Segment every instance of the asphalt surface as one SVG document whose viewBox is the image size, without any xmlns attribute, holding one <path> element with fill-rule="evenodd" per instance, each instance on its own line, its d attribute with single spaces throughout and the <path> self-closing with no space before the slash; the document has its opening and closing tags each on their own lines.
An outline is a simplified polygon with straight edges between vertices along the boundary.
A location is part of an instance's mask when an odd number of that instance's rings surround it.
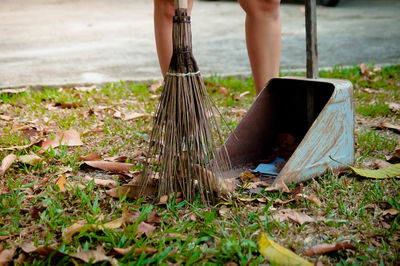
<svg viewBox="0 0 400 266">
<path fill-rule="evenodd" d="M 0 88 L 30 85 L 52 85 L 98 83 L 104 82 L 157 79 L 161 77 L 155 50 L 153 22 L 153 5 L 151 0 L 10 0 L 0 0 Z M 391 64 L 400 63 L 400 0 L 342 0 L 341 4 L 334 8 L 319 6 L 317 11 L 318 21 L 319 63 L 320 67 L 330 67 L 334 65 L 351 65 L 363 62 L 373 62 L 377 64 Z M 236 2 L 197 1 L 192 12 L 192 25 L 194 54 L 204 75 L 213 75 L 250 74 L 244 35 L 244 13 Z M 282 32 L 282 43 L 281 64 L 282 70 L 305 68 L 305 45 L 304 8 L 298 4 L 281 4 Z"/>
</svg>

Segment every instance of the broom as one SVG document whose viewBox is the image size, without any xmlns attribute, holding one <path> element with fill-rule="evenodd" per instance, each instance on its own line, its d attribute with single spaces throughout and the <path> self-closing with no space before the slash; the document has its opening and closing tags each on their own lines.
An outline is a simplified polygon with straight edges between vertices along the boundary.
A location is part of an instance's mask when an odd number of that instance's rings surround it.
<svg viewBox="0 0 400 266">
<path fill-rule="evenodd" d="M 212 203 L 220 195 L 222 172 L 229 169 L 229 163 L 227 152 L 217 152 L 214 136 L 222 139 L 215 114 L 216 108 L 207 92 L 197 64 L 192 53 L 192 41 L 190 19 L 187 13 L 187 0 L 175 0 L 175 15 L 173 19 L 173 53 L 167 74 L 164 80 L 164 85 L 153 122 L 153 127 L 151 132 L 148 152 L 144 167 L 142 182 L 142 192 L 150 180 L 156 179 L 158 183 L 158 197 L 181 191 L 185 200 L 191 202 L 195 201 L 198 192 L 203 203 Z"/>
</svg>

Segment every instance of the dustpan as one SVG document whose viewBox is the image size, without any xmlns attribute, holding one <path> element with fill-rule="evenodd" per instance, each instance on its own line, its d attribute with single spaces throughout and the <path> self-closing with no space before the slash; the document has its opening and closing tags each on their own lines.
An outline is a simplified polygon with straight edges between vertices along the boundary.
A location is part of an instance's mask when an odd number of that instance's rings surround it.
<svg viewBox="0 0 400 266">
<path fill-rule="evenodd" d="M 354 131 L 353 87 L 350 81 L 334 79 L 318 79 L 318 72 L 315 17 L 315 0 L 306 0 L 307 59 L 307 78 L 295 77 L 276 78 L 271 80 L 260 93 L 246 114 L 226 141 L 221 150 L 227 151 L 233 168 L 239 171 L 255 168 L 258 163 L 272 154 L 279 134 L 285 133 L 294 136 L 299 144 L 277 176 L 272 186 L 279 187 L 281 183 L 298 183 L 322 175 L 329 169 L 333 171 L 339 171 L 347 167 L 334 161 L 330 157 L 338 161 L 352 165 L 354 161 Z"/>
</svg>

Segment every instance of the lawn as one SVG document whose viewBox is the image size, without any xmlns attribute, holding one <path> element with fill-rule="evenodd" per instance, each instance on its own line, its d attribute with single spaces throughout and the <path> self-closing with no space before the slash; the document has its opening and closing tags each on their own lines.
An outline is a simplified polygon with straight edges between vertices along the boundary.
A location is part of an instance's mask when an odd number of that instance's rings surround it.
<svg viewBox="0 0 400 266">
<path fill-rule="evenodd" d="M 289 184 L 290 193 L 261 189 L 258 193 L 250 195 L 246 189 L 238 189 L 230 199 L 213 206 L 206 206 L 197 201 L 189 204 L 177 195 L 171 199 L 156 203 L 149 198 L 134 199 L 123 193 L 123 186 L 140 174 L 151 127 L 151 119 L 162 89 L 153 83 L 120 83 L 99 86 L 12 91 L 0 93 L 0 161 L 12 163 L 8 169 L 0 173 L 0 263 L 11 261 L 17 264 L 50 265 L 93 263 L 119 265 L 137 265 L 148 264 L 175 265 L 181 264 L 256 265 L 269 262 L 260 253 L 258 242 L 262 233 L 299 255 L 318 244 L 347 243 L 347 247 L 327 253 L 303 257 L 313 263 L 348 265 L 398 265 L 400 258 L 400 180 L 396 178 L 380 179 L 367 179 L 347 170 L 337 174 L 327 171 L 324 175 L 301 184 Z M 384 67 L 363 66 L 348 68 L 336 67 L 332 70 L 319 72 L 321 77 L 347 79 L 353 83 L 355 104 L 356 167 L 379 168 L 383 161 L 400 162 L 400 131 L 387 125 L 400 126 L 400 65 Z M 207 88 L 231 129 L 237 125 L 255 98 L 252 78 L 243 78 L 214 76 L 206 79 Z M 307 222 L 278 218 L 289 211 L 309 217 Z M 230 134 L 229 128 L 222 125 L 224 138 Z M 299 72 L 290 75 L 305 75 Z"/>
</svg>

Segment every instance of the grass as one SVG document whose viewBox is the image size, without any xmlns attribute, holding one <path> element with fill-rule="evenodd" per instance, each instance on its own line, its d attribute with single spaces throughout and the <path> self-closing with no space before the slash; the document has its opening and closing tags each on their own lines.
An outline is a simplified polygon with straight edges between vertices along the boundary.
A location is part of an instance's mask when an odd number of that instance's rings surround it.
<svg viewBox="0 0 400 266">
<path fill-rule="evenodd" d="M 101 253 L 117 259 L 121 265 L 170 264 L 223 265 L 229 263 L 256 265 L 267 262 L 259 252 L 258 244 L 260 233 L 266 233 L 277 242 L 299 254 L 313 245 L 321 243 L 333 243 L 345 240 L 351 241 L 356 247 L 355 252 L 341 251 L 307 258 L 313 262 L 318 260 L 326 264 L 347 265 L 396 265 L 400 259 L 400 215 L 381 215 L 384 211 L 392 209 L 400 211 L 400 181 L 396 179 L 377 180 L 363 179 L 350 173 L 339 175 L 328 172 L 319 178 L 303 183 L 303 194 L 316 196 L 323 203 L 320 207 L 312 202 L 302 199 L 292 199 L 292 194 L 262 191 L 254 197 L 269 200 L 245 202 L 236 199 L 210 206 L 172 199 L 164 206 L 154 205 L 143 199 L 136 200 L 123 197 L 115 199 L 106 194 L 106 189 L 85 180 L 84 176 L 117 181 L 119 187 L 128 182 L 126 177 L 113 173 L 82 168 L 78 158 L 96 151 L 104 157 L 122 155 L 140 171 L 141 163 L 131 158 L 145 149 L 150 127 L 150 119 L 143 118 L 133 121 L 125 121 L 116 114 L 121 111 L 122 117 L 130 112 L 151 113 L 157 104 L 160 88 L 154 93 L 149 91 L 148 84 L 129 84 L 122 82 L 87 91 L 52 88 L 15 94 L 0 94 L 0 115 L 11 116 L 11 121 L 0 119 L 0 148 L 30 144 L 21 126 L 54 136 L 60 130 L 73 128 L 80 132 L 84 145 L 77 147 L 62 146 L 45 152 L 36 146 L 14 152 L 18 156 L 34 152 L 44 158 L 40 163 L 32 165 L 15 162 L 0 179 L 0 249 L 15 249 L 15 263 L 39 265 L 81 263 L 79 259 L 73 257 L 76 252 L 100 249 Z M 362 75 L 358 66 L 349 69 L 337 67 L 330 71 L 321 71 L 320 77 L 349 79 L 353 83 L 356 109 L 356 160 L 358 164 L 372 158 L 381 158 L 393 152 L 399 142 L 399 134 L 388 130 L 378 130 L 374 127 L 381 121 L 399 124 L 400 114 L 389 110 L 389 102 L 400 102 L 400 65 L 375 69 L 370 65 L 371 76 Z M 230 126 L 236 126 L 243 116 L 240 110 L 249 108 L 255 96 L 252 79 L 224 78 L 215 76 L 205 79 L 208 89 Z M 78 221 L 84 220 L 89 224 L 101 225 L 127 214 L 140 213 L 137 219 L 114 229 L 90 230 L 89 226 L 81 230 L 68 242 L 62 238 L 63 230 Z M 315 217 L 323 217 L 318 222 L 298 225 L 290 221 L 280 222 L 273 218 L 273 214 L 284 208 L 291 208 Z M 46 257 L 34 252 L 25 252 L 20 248 L 22 244 L 31 242 L 38 246 L 55 247 L 59 253 L 50 251 Z M 61 191 L 57 181 L 64 175 L 74 185 L 65 191 Z M 140 223 L 146 221 L 156 227 L 154 232 L 144 235 L 140 231 Z M 134 248 L 154 248 L 157 252 L 134 254 Z M 117 254 L 113 249 L 132 247 L 131 251 L 124 255 Z M 104 132 L 81 134 L 86 130 L 100 129 Z M 61 104 L 75 104 L 75 108 L 61 108 Z M 149 217 L 159 216 L 158 222 L 148 222 Z M 0 159 L 11 152 L 2 150 Z M 222 93 L 220 87 L 228 88 L 228 93 Z M 289 201 L 283 204 L 277 203 L 277 199 Z M 230 134 L 229 129 L 224 130 L 225 137 Z M 298 187 L 292 184 L 291 189 Z"/>
</svg>

